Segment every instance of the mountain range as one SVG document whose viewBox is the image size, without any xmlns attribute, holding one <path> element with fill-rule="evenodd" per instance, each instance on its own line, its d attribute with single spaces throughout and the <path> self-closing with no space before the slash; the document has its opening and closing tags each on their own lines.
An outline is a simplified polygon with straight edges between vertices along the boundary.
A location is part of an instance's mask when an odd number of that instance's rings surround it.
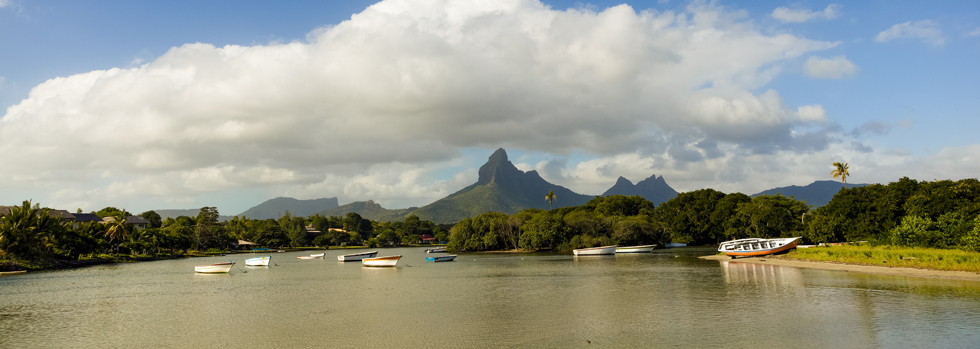
<svg viewBox="0 0 980 349">
<path fill-rule="evenodd" d="M 411 215 L 438 223 L 454 223 L 465 218 L 492 211 L 513 214 L 527 208 L 545 209 L 583 205 L 596 196 L 579 194 L 569 189 L 546 181 L 534 170 L 523 172 L 510 162 L 504 149 L 497 149 L 480 168 L 477 182 L 432 203 L 421 207 L 412 207 L 401 209 L 387 209 L 371 200 L 339 205 L 337 198 L 303 200 L 281 197 L 268 200 L 238 215 L 254 219 L 280 218 L 287 210 L 293 215 L 304 216 L 319 214 L 326 216 L 343 216 L 354 211 L 365 218 L 377 221 L 397 221 Z M 658 205 L 677 196 L 678 192 L 669 186 L 662 176 L 654 175 L 635 184 L 623 177 L 619 177 L 615 184 L 600 196 L 623 195 L 639 195 Z M 817 181 L 809 185 L 782 187 L 764 191 L 751 196 L 780 194 L 793 197 L 816 207 L 824 205 L 839 191 L 841 184 L 834 181 Z M 164 218 L 182 215 L 196 216 L 200 209 L 186 210 L 155 210 Z M 557 198 L 552 202 L 545 201 L 545 195 L 552 191 Z M 231 216 L 221 216 L 221 220 L 228 220 Z M 852 184 L 848 186 L 863 186 L 867 184 Z"/>
<path fill-rule="evenodd" d="M 845 188 L 841 182 L 826 180 L 824 181 L 817 181 L 805 186 L 798 186 L 794 185 L 785 187 L 781 187 L 770 189 L 750 196 L 753 197 L 763 195 L 771 195 L 780 194 L 787 197 L 793 196 L 796 200 L 805 201 L 808 205 L 812 205 L 814 208 L 826 205 L 840 189 Z M 869 184 L 848 184 L 847 187 L 859 187 L 866 186 Z"/>
</svg>

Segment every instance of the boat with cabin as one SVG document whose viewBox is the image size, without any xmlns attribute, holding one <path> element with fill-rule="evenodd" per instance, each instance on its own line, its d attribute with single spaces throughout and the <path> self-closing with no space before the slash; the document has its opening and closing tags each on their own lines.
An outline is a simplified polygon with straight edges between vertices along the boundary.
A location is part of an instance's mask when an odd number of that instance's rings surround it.
<svg viewBox="0 0 980 349">
<path fill-rule="evenodd" d="M 366 258 L 371 258 L 376 257 L 378 251 L 371 251 L 367 252 L 342 255 L 338 256 L 338 261 L 358 261 L 362 260 Z"/>
<path fill-rule="evenodd" d="M 269 266 L 269 264 L 271 260 L 271 256 L 261 256 L 263 257 L 259 257 L 249 258 L 245 260 L 245 265 L 248 266 Z"/>
<path fill-rule="evenodd" d="M 217 263 L 209 265 L 201 266 L 195 266 L 195 271 L 198 273 L 228 273 L 235 263 L 230 261 L 226 263 Z"/>
<path fill-rule="evenodd" d="M 752 238 L 727 241 L 720 244 L 718 251 L 724 253 L 734 259 L 740 256 L 759 256 L 773 254 L 789 250 L 797 246 L 800 237 L 794 237 L 792 238 L 784 238 L 770 239 Z"/>
<path fill-rule="evenodd" d="M 593 255 L 614 255 L 618 246 L 614 245 L 612 246 L 607 246 L 597 247 L 578 249 L 573 250 L 574 256 Z"/>
<path fill-rule="evenodd" d="M 656 244 L 649 245 L 629 246 L 624 247 L 620 247 L 616 248 L 615 253 L 647 253 L 651 252 L 656 246 Z"/>
<path fill-rule="evenodd" d="M 447 256 L 427 257 L 426 256 L 426 261 L 435 262 L 445 262 L 452 261 L 458 256 L 456 255 L 445 255 Z"/>
<path fill-rule="evenodd" d="M 366 258 L 362 259 L 362 266 L 379 267 L 395 267 L 398 261 L 403 256 L 398 255 L 396 256 L 389 256 L 370 258 Z"/>
</svg>

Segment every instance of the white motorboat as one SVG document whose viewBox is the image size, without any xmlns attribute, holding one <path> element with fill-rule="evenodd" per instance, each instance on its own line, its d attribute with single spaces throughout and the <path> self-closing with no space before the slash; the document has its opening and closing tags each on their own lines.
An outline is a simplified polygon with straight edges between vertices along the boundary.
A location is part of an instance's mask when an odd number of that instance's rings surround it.
<svg viewBox="0 0 980 349">
<path fill-rule="evenodd" d="M 426 249 L 427 254 L 428 253 L 445 253 L 446 251 L 446 247 L 434 247 L 436 248 Z"/>
<path fill-rule="evenodd" d="M 366 258 L 371 258 L 376 257 L 378 251 L 371 251 L 367 252 L 342 255 L 338 256 L 338 261 L 358 261 L 362 260 Z"/>
<path fill-rule="evenodd" d="M 298 259 L 324 259 L 325 253 L 321 253 L 319 254 L 312 254 L 308 256 L 297 256 Z"/>
<path fill-rule="evenodd" d="M 721 243 L 718 250 L 733 258 L 740 256 L 759 256 L 773 254 L 785 251 L 796 247 L 800 237 L 795 237 L 791 238 L 763 239 L 757 238 L 741 239 L 728 241 Z"/>
<path fill-rule="evenodd" d="M 271 257 L 269 256 L 262 256 L 264 257 L 259 257 L 249 258 L 245 260 L 245 265 L 248 266 L 269 266 L 270 260 L 271 262 Z"/>
<path fill-rule="evenodd" d="M 199 273 L 228 273 L 235 263 L 231 262 L 224 263 L 217 263 L 209 265 L 203 266 L 195 266 L 195 271 Z"/>
<path fill-rule="evenodd" d="M 398 261 L 402 256 L 398 255 L 399 256 L 388 256 L 362 259 L 362 266 L 381 267 L 395 267 Z"/>
<path fill-rule="evenodd" d="M 589 255 L 611 255 L 616 253 L 617 246 L 606 246 L 589 248 L 577 249 L 573 250 L 574 256 Z"/>
<path fill-rule="evenodd" d="M 426 261 L 437 262 L 445 262 L 452 261 L 458 256 L 456 255 L 444 255 L 446 256 L 428 257 L 427 256 Z"/>
<path fill-rule="evenodd" d="M 617 247 L 615 253 L 647 253 L 651 252 L 656 247 L 655 243 L 650 245 L 631 246 L 623 247 Z"/>
</svg>

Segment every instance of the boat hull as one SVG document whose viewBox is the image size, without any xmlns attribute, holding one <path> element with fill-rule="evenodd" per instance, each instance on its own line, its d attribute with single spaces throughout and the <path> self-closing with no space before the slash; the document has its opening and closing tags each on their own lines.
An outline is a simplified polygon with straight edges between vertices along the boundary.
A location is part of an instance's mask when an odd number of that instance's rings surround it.
<svg viewBox="0 0 980 349">
<path fill-rule="evenodd" d="M 218 263 L 210 265 L 202 266 L 195 266 L 195 271 L 198 273 L 228 273 L 235 263 L 230 262 L 228 263 Z"/>
<path fill-rule="evenodd" d="M 595 255 L 611 255 L 616 253 L 617 246 L 602 246 L 604 247 L 599 247 L 580 249 L 573 250 L 574 256 Z"/>
<path fill-rule="evenodd" d="M 373 258 L 377 256 L 378 251 L 372 251 L 370 252 L 361 253 L 355 254 L 351 254 L 338 256 L 338 261 L 360 261 L 366 258 Z"/>
<path fill-rule="evenodd" d="M 297 256 L 298 259 L 324 259 L 325 254 L 323 253 L 319 254 L 312 254 L 308 256 Z"/>
<path fill-rule="evenodd" d="M 797 238 L 775 239 L 749 239 L 735 240 L 722 243 L 719 248 L 719 252 L 722 252 L 729 256 L 735 257 L 746 256 L 760 256 L 773 254 L 782 252 L 796 247 L 798 243 L 798 236 Z"/>
<path fill-rule="evenodd" d="M 366 258 L 362 260 L 362 265 L 372 267 L 395 267 L 398 261 L 402 256 L 390 256 L 371 258 Z"/>
<path fill-rule="evenodd" d="M 653 245 L 630 246 L 626 247 L 618 247 L 615 252 L 618 253 L 647 253 L 651 252 L 656 246 L 655 244 Z"/>
<path fill-rule="evenodd" d="M 425 251 L 428 253 L 443 253 L 447 252 L 445 247 L 436 247 L 438 248 L 428 249 Z"/>
<path fill-rule="evenodd" d="M 14 271 L 4 272 L 0 272 L 0 277 L 2 277 L 11 276 L 24 274 L 28 271 L 24 270 L 20 270 L 22 271 Z"/>
<path fill-rule="evenodd" d="M 246 259 L 245 262 L 246 266 L 268 266 L 271 260 L 271 256 L 266 256 L 262 257 L 258 257 Z"/>
<path fill-rule="evenodd" d="M 452 261 L 458 256 L 456 255 L 446 255 L 448 256 L 428 257 L 427 256 L 426 261 L 437 262 L 445 262 Z"/>
</svg>

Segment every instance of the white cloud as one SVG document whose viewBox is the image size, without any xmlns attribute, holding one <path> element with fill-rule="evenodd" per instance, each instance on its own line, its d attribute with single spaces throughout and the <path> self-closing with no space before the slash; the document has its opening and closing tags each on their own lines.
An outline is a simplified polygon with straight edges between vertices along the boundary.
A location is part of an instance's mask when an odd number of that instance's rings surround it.
<svg viewBox="0 0 980 349">
<path fill-rule="evenodd" d="M 824 19 L 829 20 L 839 17 L 843 6 L 838 4 L 830 4 L 822 11 L 814 12 L 807 9 L 792 9 L 784 7 L 779 7 L 773 10 L 771 16 L 776 19 L 784 23 L 799 23 L 817 19 Z"/>
<path fill-rule="evenodd" d="M 977 27 L 977 28 L 971 31 L 964 34 L 964 37 L 971 37 L 980 36 L 980 27 Z"/>
<path fill-rule="evenodd" d="M 263 45 L 215 47 L 204 43 L 185 44 L 133 68 L 101 70 L 54 78 L 33 88 L 27 99 L 9 108 L 0 122 L 0 153 L 5 154 L 0 189 L 30 185 L 57 190 L 116 192 L 122 197 L 190 198 L 210 193 L 268 188 L 299 193 L 309 187 L 326 196 L 414 205 L 459 188 L 457 182 L 431 180 L 432 167 L 458 157 L 462 148 L 503 148 L 563 154 L 578 151 L 604 158 L 633 154 L 671 154 L 685 161 L 720 158 L 721 152 L 762 153 L 778 151 L 807 152 L 824 148 L 831 142 L 824 131 L 812 131 L 826 121 L 822 106 L 787 106 L 776 90 L 753 94 L 781 72 L 781 65 L 800 56 L 840 45 L 786 34 L 769 35 L 756 29 L 743 13 L 700 3 L 681 12 L 635 11 L 625 4 L 596 12 L 585 10 L 556 11 L 534 0 L 467 2 L 436 0 L 386 0 L 339 24 L 312 30 L 304 41 Z"/>
<path fill-rule="evenodd" d="M 0 0 L 0 8 L 3 8 L 11 5 L 12 3 L 12 1 L 10 0 Z"/>
<path fill-rule="evenodd" d="M 825 79 L 841 79 L 850 77 L 854 75 L 858 72 L 858 67 L 843 56 L 838 56 L 830 58 L 823 58 L 812 56 L 803 65 L 805 75 L 812 78 Z"/>
<path fill-rule="evenodd" d="M 878 42 L 887 42 L 895 39 L 908 38 L 914 38 L 921 39 L 925 42 L 934 46 L 943 46 L 945 42 L 942 31 L 939 29 L 937 24 L 929 20 L 921 20 L 923 21 L 899 23 L 886 30 L 881 32 L 874 38 Z"/>
</svg>

